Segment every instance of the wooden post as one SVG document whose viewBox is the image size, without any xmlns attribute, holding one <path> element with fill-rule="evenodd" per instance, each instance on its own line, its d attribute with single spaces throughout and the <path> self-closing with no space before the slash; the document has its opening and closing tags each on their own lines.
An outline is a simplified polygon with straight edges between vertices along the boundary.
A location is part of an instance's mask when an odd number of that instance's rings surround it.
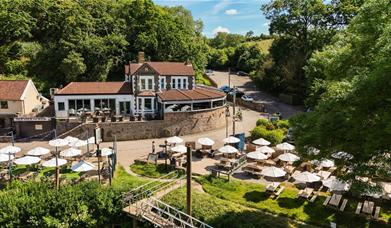
<svg viewBox="0 0 391 228">
<path fill-rule="evenodd" d="M 100 151 L 99 144 L 97 144 L 97 148 L 96 153 L 98 161 L 98 182 L 101 183 L 101 176 L 100 163 L 100 159 L 101 155 Z"/>
<path fill-rule="evenodd" d="M 230 89 L 230 83 L 231 85 L 230 80 L 230 68 L 228 68 L 228 85 Z"/>
<path fill-rule="evenodd" d="M 233 129 L 233 136 L 235 136 L 235 124 L 236 118 L 235 120 L 236 114 L 236 108 L 235 110 L 236 104 L 236 91 L 237 93 L 236 88 L 237 90 L 236 86 L 234 86 L 233 101 L 233 124 L 232 129 L 233 127 L 232 131 Z"/>
<path fill-rule="evenodd" d="M 56 170 L 55 177 L 56 185 L 56 189 L 59 189 L 59 174 L 58 159 L 58 151 L 56 146 L 56 155 L 55 153 L 56 159 Z"/>
<path fill-rule="evenodd" d="M 187 170 L 186 168 L 187 174 L 187 183 L 186 187 L 187 191 L 186 203 L 186 211 L 189 216 L 191 216 L 192 212 L 191 199 L 191 178 L 192 174 L 191 165 L 192 159 L 191 148 L 190 144 L 186 144 L 187 150 Z"/>
</svg>

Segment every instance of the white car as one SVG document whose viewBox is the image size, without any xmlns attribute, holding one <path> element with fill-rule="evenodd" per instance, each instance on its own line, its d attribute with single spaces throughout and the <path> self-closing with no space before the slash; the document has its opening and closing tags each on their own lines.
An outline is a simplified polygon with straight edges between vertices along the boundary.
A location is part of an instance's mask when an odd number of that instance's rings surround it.
<svg viewBox="0 0 391 228">
<path fill-rule="evenodd" d="M 249 102 L 253 102 L 254 99 L 250 96 L 248 95 L 244 95 L 240 98 L 243 100 Z"/>
</svg>

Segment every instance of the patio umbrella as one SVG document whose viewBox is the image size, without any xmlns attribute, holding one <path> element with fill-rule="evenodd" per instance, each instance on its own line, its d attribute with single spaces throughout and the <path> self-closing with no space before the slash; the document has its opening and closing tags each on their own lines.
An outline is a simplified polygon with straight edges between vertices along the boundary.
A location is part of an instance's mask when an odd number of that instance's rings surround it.
<svg viewBox="0 0 391 228">
<path fill-rule="evenodd" d="M 57 147 L 55 148 L 60 147 L 66 146 L 68 145 L 68 141 L 64 139 L 55 139 L 50 141 L 49 140 L 49 145 L 53 147 Z"/>
<path fill-rule="evenodd" d="M 27 152 L 27 155 L 38 156 L 44 155 L 50 153 L 50 150 L 46 148 L 40 147 L 36 147 L 32 149 Z"/>
<path fill-rule="evenodd" d="M 74 141 L 70 143 L 69 142 L 69 146 L 74 147 L 82 147 L 87 145 L 88 144 L 86 140 L 76 140 L 78 141 Z"/>
<path fill-rule="evenodd" d="M 73 148 L 69 148 L 65 150 L 61 152 L 60 151 L 60 155 L 64 157 L 72 157 L 77 156 L 81 154 L 81 150 Z"/>
<path fill-rule="evenodd" d="M 172 136 L 174 137 L 171 137 L 167 139 L 167 143 L 171 144 L 175 144 L 182 143 L 184 140 L 181 138 L 176 136 Z"/>
<path fill-rule="evenodd" d="M 231 144 L 240 142 L 240 139 L 232 136 L 229 137 L 222 140 L 224 141 L 222 142 L 226 143 Z"/>
<path fill-rule="evenodd" d="M 39 157 L 31 156 L 26 156 L 22 157 L 17 159 L 16 158 L 14 162 L 19 165 L 29 165 L 38 163 L 41 159 Z"/>
<path fill-rule="evenodd" d="M 63 139 L 66 140 L 68 143 L 69 144 L 73 143 L 79 140 L 78 138 L 70 136 L 68 136 Z"/>
<path fill-rule="evenodd" d="M 88 144 L 95 144 L 95 137 L 91 137 L 86 140 Z"/>
<path fill-rule="evenodd" d="M 263 153 L 255 151 L 256 152 L 251 152 L 246 155 L 247 157 L 248 158 L 256 160 L 263 160 L 268 158 L 268 156 Z"/>
<path fill-rule="evenodd" d="M 262 146 L 267 146 L 271 144 L 270 142 L 262 138 L 258 138 L 260 139 L 257 139 L 251 142 L 254 144 Z"/>
<path fill-rule="evenodd" d="M 77 163 L 71 167 L 72 171 L 77 172 L 86 172 L 92 170 L 95 166 L 92 164 L 88 162 L 85 161 L 81 161 Z"/>
<path fill-rule="evenodd" d="M 341 151 L 339 152 L 334 153 L 330 156 L 336 159 L 347 159 L 349 160 L 353 158 L 353 155 L 350 154 L 346 152 Z"/>
<path fill-rule="evenodd" d="M 278 158 L 279 159 L 286 162 L 292 162 L 296 161 L 300 159 L 299 157 L 291 153 L 286 153 L 279 155 Z"/>
<path fill-rule="evenodd" d="M 173 148 L 172 146 L 171 151 L 179 153 L 186 153 L 187 151 L 187 147 L 183 145 L 179 145 L 174 147 Z"/>
<path fill-rule="evenodd" d="M 322 179 L 322 184 L 327 187 L 332 191 L 348 191 L 350 187 L 350 185 L 349 184 L 338 179 L 334 176 L 332 176 L 327 179 L 323 180 Z"/>
<path fill-rule="evenodd" d="M 56 158 L 52 158 L 52 159 L 46 161 L 42 163 L 42 166 L 47 167 L 56 167 Z M 67 162 L 67 160 L 58 158 L 57 162 L 58 166 L 61 166 L 66 164 Z"/>
<path fill-rule="evenodd" d="M 296 147 L 286 142 L 285 142 L 277 145 L 276 146 L 276 147 L 278 150 L 289 151 L 296 149 L 294 148 Z"/>
<path fill-rule="evenodd" d="M 11 146 L 7 146 L 1 149 L 0 150 L 0 154 L 15 154 L 21 151 L 21 148 L 19 147 L 13 146 L 9 145 Z"/>
<path fill-rule="evenodd" d="M 333 160 L 327 159 L 322 159 L 320 162 L 320 166 L 327 168 L 333 167 L 335 164 Z"/>
<path fill-rule="evenodd" d="M 318 181 L 320 181 L 320 177 L 312 173 L 305 171 L 306 172 L 301 172 L 293 175 L 292 177 L 296 180 L 300 182 L 310 183 Z"/>
<path fill-rule="evenodd" d="M 274 153 L 276 151 L 272 148 L 267 146 L 263 146 L 261 147 L 256 149 L 256 151 L 263 153 L 268 154 Z"/>
<path fill-rule="evenodd" d="M 114 153 L 113 149 L 108 148 L 104 148 L 102 149 L 101 150 L 101 156 L 108 156 Z"/>
<path fill-rule="evenodd" d="M 0 155 L 0 162 L 4 162 L 14 159 L 14 156 L 9 154 L 9 155 L 3 153 L 1 154 Z"/>
<path fill-rule="evenodd" d="M 220 152 L 229 154 L 232 153 L 236 153 L 238 152 L 238 148 L 237 150 L 236 148 L 229 145 L 225 145 L 227 146 L 224 146 L 218 149 Z"/>
<path fill-rule="evenodd" d="M 283 170 L 279 168 L 275 167 L 267 167 L 263 169 L 262 168 L 261 175 L 269 177 L 282 177 L 286 175 L 286 172 Z"/>
<path fill-rule="evenodd" d="M 199 144 L 207 146 L 211 146 L 215 144 L 215 143 L 212 139 L 208 138 L 199 138 L 198 141 Z"/>
<path fill-rule="evenodd" d="M 307 149 L 307 153 L 310 155 L 318 155 L 320 152 L 320 150 L 316 148 L 312 147 L 310 147 Z"/>
</svg>

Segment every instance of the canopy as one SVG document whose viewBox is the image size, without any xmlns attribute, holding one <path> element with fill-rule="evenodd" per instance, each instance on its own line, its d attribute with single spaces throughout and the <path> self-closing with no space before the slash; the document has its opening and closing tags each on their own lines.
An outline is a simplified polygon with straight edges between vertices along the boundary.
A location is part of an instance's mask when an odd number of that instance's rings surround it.
<svg viewBox="0 0 391 228">
<path fill-rule="evenodd" d="M 47 167 L 56 167 L 56 158 L 52 158 L 52 159 L 46 161 L 42 163 L 42 166 Z M 67 160 L 58 158 L 58 166 L 61 166 L 66 164 L 67 162 Z"/>
<path fill-rule="evenodd" d="M 70 136 L 68 136 L 63 139 L 65 140 L 69 143 L 67 144 L 71 144 L 79 140 L 78 138 Z"/>
<path fill-rule="evenodd" d="M 38 156 L 44 155 L 50 153 L 50 150 L 46 148 L 40 147 L 36 147 L 33 149 L 28 151 L 27 154 L 27 155 Z"/>
<path fill-rule="evenodd" d="M 0 162 L 4 162 L 14 159 L 14 156 L 13 155 L 9 155 L 1 153 L 0 156 Z"/>
<path fill-rule="evenodd" d="M 263 160 L 268 158 L 268 156 L 263 153 L 256 151 L 255 152 L 251 152 L 246 155 L 247 157 L 248 158 L 256 160 Z"/>
<path fill-rule="evenodd" d="M 267 146 L 263 146 L 261 147 L 256 149 L 256 151 L 267 154 L 273 153 L 276 151 L 272 148 Z"/>
<path fill-rule="evenodd" d="M 21 151 L 21 148 L 19 147 L 13 146 L 9 145 L 11 146 L 7 146 L 1 149 L 0 150 L 0 154 L 15 154 Z"/>
<path fill-rule="evenodd" d="M 350 187 L 351 186 L 347 183 L 337 179 L 335 176 L 332 176 L 327 179 L 323 180 L 322 181 L 323 185 L 327 187 L 332 191 L 348 191 Z"/>
<path fill-rule="evenodd" d="M 92 164 L 88 162 L 84 161 L 81 161 L 79 162 L 71 167 L 72 171 L 77 172 L 86 172 L 92 170 L 95 166 Z"/>
<path fill-rule="evenodd" d="M 285 142 L 277 145 L 276 146 L 276 147 L 278 150 L 289 151 L 296 149 L 294 148 L 296 147 L 286 142 Z"/>
<path fill-rule="evenodd" d="M 102 149 L 101 150 L 101 156 L 108 156 L 114 153 L 113 149 L 109 148 L 104 148 Z"/>
<path fill-rule="evenodd" d="M 70 141 L 69 146 L 74 147 L 82 147 L 87 145 L 87 141 L 85 140 L 78 140 L 76 141 L 71 142 Z"/>
<path fill-rule="evenodd" d="M 240 141 L 240 139 L 232 136 L 229 137 L 222 140 L 224 141 L 222 142 L 230 144 L 236 143 L 239 143 Z"/>
<path fill-rule="evenodd" d="M 187 151 L 187 147 L 183 145 L 179 145 L 174 147 L 173 148 L 172 146 L 171 151 L 179 153 L 186 153 Z"/>
<path fill-rule="evenodd" d="M 285 153 L 280 155 L 279 154 L 278 159 L 279 159 L 283 161 L 289 162 L 293 162 L 299 160 L 300 158 L 294 154 L 290 153 Z"/>
<path fill-rule="evenodd" d="M 199 138 L 198 141 L 199 144 L 207 146 L 211 146 L 215 144 L 215 143 L 212 139 L 208 138 Z"/>
<path fill-rule="evenodd" d="M 320 162 L 320 166 L 327 168 L 332 167 L 335 165 L 334 161 L 332 160 L 326 159 L 322 159 Z"/>
<path fill-rule="evenodd" d="M 81 150 L 73 148 L 69 148 L 65 150 L 60 152 L 60 155 L 64 157 L 72 157 L 77 156 L 81 154 Z"/>
<path fill-rule="evenodd" d="M 298 173 L 292 176 L 294 179 L 300 182 L 306 182 L 310 183 L 318 181 L 320 181 L 320 177 L 314 174 L 307 171 L 299 173 Z"/>
<path fill-rule="evenodd" d="M 227 146 L 224 146 L 218 149 L 220 152 L 225 153 L 237 153 L 238 151 L 239 150 L 234 147 L 229 145 L 225 145 Z"/>
<path fill-rule="evenodd" d="M 41 159 L 39 157 L 31 156 L 26 156 L 22 157 L 17 159 L 16 158 L 14 162 L 19 165 L 29 165 L 38 163 Z"/>
<path fill-rule="evenodd" d="M 279 168 L 275 167 L 267 167 L 263 169 L 262 168 L 261 175 L 269 177 L 282 177 L 286 175 L 286 172 L 283 170 Z"/>
<path fill-rule="evenodd" d="M 176 136 L 172 136 L 174 137 L 171 137 L 167 139 L 167 143 L 171 144 L 175 144 L 182 143 L 184 140 L 181 138 Z"/>
<path fill-rule="evenodd" d="M 88 144 L 95 144 L 95 137 L 91 137 L 86 140 Z"/>
<path fill-rule="evenodd" d="M 346 152 L 341 151 L 339 152 L 334 153 L 330 156 L 336 159 L 347 159 L 349 160 L 353 158 L 353 155 L 350 154 Z"/>
<path fill-rule="evenodd" d="M 55 139 L 50 141 L 49 140 L 49 145 L 53 147 L 61 147 L 66 146 L 68 145 L 68 141 L 63 139 Z"/>
<path fill-rule="evenodd" d="M 267 146 L 271 144 L 270 142 L 262 138 L 260 138 L 255 140 L 251 143 L 262 146 Z"/>
</svg>

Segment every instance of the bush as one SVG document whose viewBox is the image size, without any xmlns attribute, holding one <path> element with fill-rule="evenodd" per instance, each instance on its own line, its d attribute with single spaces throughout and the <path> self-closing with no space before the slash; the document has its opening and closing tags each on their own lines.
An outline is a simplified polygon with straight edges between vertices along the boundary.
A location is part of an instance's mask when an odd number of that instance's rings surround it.
<svg viewBox="0 0 391 228">
<path fill-rule="evenodd" d="M 256 126 L 265 126 L 265 127 L 271 122 L 266 119 L 262 118 L 260 119 L 258 119 L 256 123 Z"/>
<path fill-rule="evenodd" d="M 271 130 L 267 130 L 265 126 L 258 126 L 251 130 L 251 136 L 253 140 L 260 138 L 263 138 L 267 140 L 273 145 L 275 145 L 281 143 L 284 138 L 284 131 L 280 129 Z"/>
<path fill-rule="evenodd" d="M 279 120 L 275 122 L 275 126 L 276 125 L 278 129 L 284 129 L 288 130 L 290 126 L 289 124 L 289 120 Z"/>
</svg>

